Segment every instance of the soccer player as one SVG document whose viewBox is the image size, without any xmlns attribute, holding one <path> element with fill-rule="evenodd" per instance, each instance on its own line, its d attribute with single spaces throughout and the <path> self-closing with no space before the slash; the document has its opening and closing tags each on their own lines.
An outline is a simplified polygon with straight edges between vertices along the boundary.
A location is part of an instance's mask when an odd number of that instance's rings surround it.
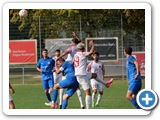
<svg viewBox="0 0 160 120">
<path fill-rule="evenodd" d="M 74 56 L 77 51 L 77 47 L 76 46 L 80 41 L 77 40 L 79 39 L 73 38 L 71 41 L 71 46 L 58 57 L 59 58 L 65 57 L 64 56 L 69 54 L 71 56 L 67 59 L 65 60 L 69 61 L 73 61 L 72 60 Z"/>
<path fill-rule="evenodd" d="M 77 39 L 78 39 L 79 42 L 81 42 L 80 38 L 79 38 L 75 32 L 72 32 L 72 36 Z"/>
<path fill-rule="evenodd" d="M 54 103 L 57 99 L 58 89 L 65 88 L 63 89 L 67 88 L 66 95 L 65 93 L 62 105 L 62 109 L 66 109 L 66 108 L 68 105 L 68 101 L 70 97 L 74 94 L 79 86 L 79 85 L 75 76 L 75 72 L 74 67 L 72 63 L 68 61 L 66 61 L 62 58 L 58 59 L 56 63 L 57 63 L 55 67 L 56 73 L 58 73 L 58 74 L 62 72 L 65 72 L 66 76 L 66 79 L 63 80 L 56 84 L 54 87 L 53 93 L 54 95 L 52 108 L 55 108 L 55 104 Z M 61 66 L 60 68 L 57 66 Z"/>
<path fill-rule="evenodd" d="M 90 52 L 84 52 L 85 48 L 84 50 L 84 44 L 80 43 L 77 45 L 78 51 L 74 56 L 74 63 L 75 69 L 75 73 L 77 80 L 82 86 L 82 87 L 86 94 L 86 100 L 85 98 L 86 104 L 86 108 L 89 109 L 90 109 L 91 98 L 91 94 L 90 89 L 89 80 L 93 78 L 99 82 L 100 82 L 108 88 L 109 88 L 110 84 L 113 82 L 113 78 L 112 78 L 108 81 L 106 82 L 100 77 L 96 75 L 98 74 L 94 73 L 86 72 L 87 64 L 87 57 L 91 55 L 93 53 L 94 49 L 94 45 L 93 41 L 90 41 L 90 43 L 91 47 Z"/>
<path fill-rule="evenodd" d="M 53 73 L 54 79 L 54 84 L 55 84 L 59 83 L 62 79 L 62 73 L 58 74 L 55 72 Z M 59 94 L 59 102 L 60 110 L 62 107 L 62 103 L 63 99 L 64 89 L 60 89 Z M 60 51 L 58 48 L 55 52 L 55 56 L 53 58 L 55 62 L 60 55 Z"/>
<path fill-rule="evenodd" d="M 9 109 L 15 109 L 15 106 L 12 98 L 10 94 L 9 95 Z M 12 87 L 10 83 L 9 84 L 9 90 L 12 91 L 10 92 L 14 94 L 15 92 L 15 91 Z"/>
<path fill-rule="evenodd" d="M 126 99 L 130 101 L 137 109 L 141 109 L 140 108 L 137 103 L 136 100 L 136 96 L 139 91 L 141 88 L 142 84 L 141 80 L 141 76 L 139 68 L 139 64 L 136 59 L 132 56 L 132 48 L 130 47 L 125 47 L 124 50 L 124 54 L 126 57 L 126 71 L 128 79 L 129 85 L 128 90 L 126 95 Z"/>
<path fill-rule="evenodd" d="M 94 52 L 93 57 L 94 60 L 89 63 L 87 67 L 86 72 L 92 71 L 91 72 L 91 73 L 95 73 L 104 80 L 104 76 L 105 72 L 104 64 L 100 61 L 99 60 L 99 54 L 98 52 Z M 99 104 L 101 100 L 103 93 L 103 87 L 102 83 L 98 82 L 94 79 L 91 79 L 91 86 L 93 91 L 92 94 L 92 108 L 96 107 L 94 106 L 99 106 Z M 99 93 L 98 95 L 96 105 L 95 102 L 95 98 L 97 91 L 97 89 Z"/>
<path fill-rule="evenodd" d="M 43 49 L 42 52 L 42 54 L 43 58 L 39 59 L 39 60 L 37 64 L 37 69 L 41 74 L 42 72 L 42 83 L 44 91 L 45 94 L 47 99 L 48 99 L 49 103 L 45 103 L 45 105 L 50 106 L 51 106 L 52 102 L 49 92 L 49 90 L 52 91 L 54 85 L 53 76 L 53 71 L 55 64 L 55 62 L 52 58 L 48 57 L 48 51 L 47 49 Z M 53 96 L 53 91 L 52 93 L 52 98 Z"/>
<path fill-rule="evenodd" d="M 72 32 L 72 36 L 74 37 L 71 41 L 71 45 L 66 51 L 61 54 L 58 58 L 61 58 L 65 56 L 65 55 L 69 55 L 68 56 L 66 60 L 67 61 L 71 61 L 72 62 L 74 56 L 77 51 L 78 51 L 76 45 L 79 43 L 81 43 L 81 41 L 78 36 L 77 36 L 75 32 Z"/>
<path fill-rule="evenodd" d="M 81 41 L 77 36 L 75 32 L 72 32 L 72 34 L 74 37 L 71 42 L 71 46 L 58 57 L 57 59 L 61 58 L 66 55 L 68 55 L 67 59 L 65 60 L 71 62 L 72 63 L 73 58 L 77 51 L 78 51 L 76 45 L 79 43 L 81 43 Z M 77 92 L 77 96 L 78 96 L 81 108 L 84 109 L 84 106 L 82 98 L 82 93 L 79 87 L 78 87 L 77 91 L 75 92 Z"/>
</svg>

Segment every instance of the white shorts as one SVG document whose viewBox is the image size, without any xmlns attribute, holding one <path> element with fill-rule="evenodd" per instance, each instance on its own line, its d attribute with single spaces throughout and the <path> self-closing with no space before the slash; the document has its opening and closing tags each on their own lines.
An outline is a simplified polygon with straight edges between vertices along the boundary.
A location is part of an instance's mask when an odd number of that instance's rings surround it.
<svg viewBox="0 0 160 120">
<path fill-rule="evenodd" d="M 83 90 L 86 90 L 90 88 L 89 80 L 91 79 L 92 73 L 88 72 L 88 73 L 85 74 L 87 75 L 78 75 L 76 76 L 78 83 L 82 86 Z"/>
<path fill-rule="evenodd" d="M 103 91 L 103 87 L 102 83 L 98 82 L 94 79 L 91 79 L 91 83 L 92 89 L 93 90 Z"/>
<path fill-rule="evenodd" d="M 55 84 L 59 83 L 62 79 L 62 74 L 60 73 L 61 74 L 57 74 L 54 72 L 53 76 L 54 74 L 54 84 Z"/>
<path fill-rule="evenodd" d="M 66 76 L 62 76 L 62 80 L 66 79 Z"/>
<path fill-rule="evenodd" d="M 12 101 L 13 100 L 9 92 L 9 101 Z"/>
</svg>

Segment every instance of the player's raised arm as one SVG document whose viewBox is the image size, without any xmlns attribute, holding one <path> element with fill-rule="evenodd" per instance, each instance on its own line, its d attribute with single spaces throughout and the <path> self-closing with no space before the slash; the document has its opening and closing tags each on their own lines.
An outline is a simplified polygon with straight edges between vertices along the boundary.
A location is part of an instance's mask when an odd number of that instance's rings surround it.
<svg viewBox="0 0 160 120">
<path fill-rule="evenodd" d="M 72 32 L 72 36 L 78 40 L 78 41 L 82 42 L 80 38 L 79 38 L 75 32 Z"/>
<path fill-rule="evenodd" d="M 92 40 L 88 43 L 91 45 L 91 49 L 90 49 L 88 57 L 89 56 L 92 54 L 93 54 L 94 50 L 94 44 Z"/>
<path fill-rule="evenodd" d="M 136 73 L 135 78 L 137 78 L 139 74 L 140 68 L 139 67 L 139 63 L 136 61 L 134 61 L 134 62 L 136 69 Z"/>
<path fill-rule="evenodd" d="M 61 58 L 70 53 L 70 51 L 68 49 L 60 55 L 57 59 L 57 60 Z"/>
</svg>

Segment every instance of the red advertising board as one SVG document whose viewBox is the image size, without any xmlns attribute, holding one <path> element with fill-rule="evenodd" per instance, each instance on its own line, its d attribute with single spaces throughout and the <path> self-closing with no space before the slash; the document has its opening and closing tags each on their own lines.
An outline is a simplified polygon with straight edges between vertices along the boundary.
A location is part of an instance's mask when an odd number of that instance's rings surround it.
<svg viewBox="0 0 160 120">
<path fill-rule="evenodd" d="M 137 60 L 140 66 L 140 71 L 142 76 L 143 75 L 144 77 L 145 73 L 145 52 L 133 52 L 132 54 Z"/>
<path fill-rule="evenodd" d="M 12 64 L 32 64 L 37 63 L 37 44 L 36 40 L 10 40 L 9 43 L 9 63 Z"/>
</svg>

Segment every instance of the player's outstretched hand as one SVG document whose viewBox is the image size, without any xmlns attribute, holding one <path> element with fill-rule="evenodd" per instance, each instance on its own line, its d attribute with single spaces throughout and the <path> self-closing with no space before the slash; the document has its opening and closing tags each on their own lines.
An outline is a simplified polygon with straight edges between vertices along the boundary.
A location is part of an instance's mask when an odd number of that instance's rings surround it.
<svg viewBox="0 0 160 120">
<path fill-rule="evenodd" d="M 94 44 L 92 39 L 89 43 L 91 46 Z"/>
</svg>

